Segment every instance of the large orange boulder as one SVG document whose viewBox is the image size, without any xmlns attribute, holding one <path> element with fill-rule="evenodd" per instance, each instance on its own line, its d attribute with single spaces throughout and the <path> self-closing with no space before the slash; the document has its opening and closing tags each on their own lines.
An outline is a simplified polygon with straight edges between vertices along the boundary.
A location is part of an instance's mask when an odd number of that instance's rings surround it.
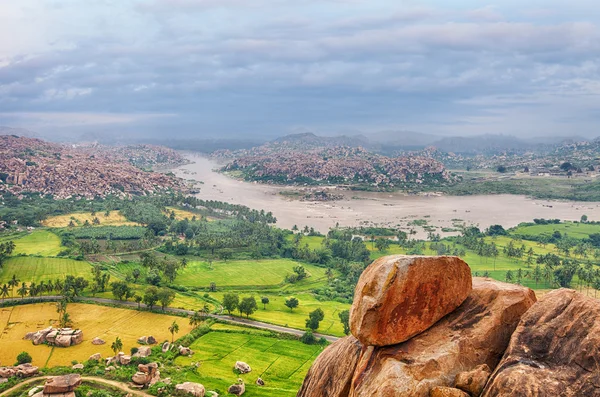
<svg viewBox="0 0 600 397">
<path fill-rule="evenodd" d="M 297 397 L 347 397 L 349 393 L 353 373 L 357 363 L 362 347 L 359 341 L 351 336 L 340 339 L 325 349 L 314 362 L 306 376 Z"/>
<path fill-rule="evenodd" d="M 453 386 L 457 374 L 467 371 L 471 371 L 484 363 L 493 369 L 498 364 L 521 317 L 536 301 L 534 292 L 528 288 L 481 278 L 474 278 L 472 291 L 462 305 L 424 332 L 403 343 L 385 347 L 366 347 L 362 352 L 354 373 L 350 396 L 357 397 L 369 396 L 382 397 L 402 396 L 407 397 L 429 397 L 430 391 L 437 386 Z M 426 311 L 427 307 L 421 309 Z"/>
<path fill-rule="evenodd" d="M 443 317 L 453 311 L 464 302 L 471 291 L 472 278 L 469 266 L 458 257 L 434 257 L 395 255 L 380 258 L 367 267 L 358 281 L 350 317 L 351 333 L 363 344 L 369 346 L 386 346 L 403 342 L 428 329 Z"/>
<path fill-rule="evenodd" d="M 549 292 L 525 314 L 513 335 L 504 357 L 492 375 L 482 395 L 486 397 L 509 395 L 514 397 L 555 396 L 573 397 L 578 396 L 600 396 L 600 301 L 585 296 L 573 290 L 562 289 Z"/>
</svg>

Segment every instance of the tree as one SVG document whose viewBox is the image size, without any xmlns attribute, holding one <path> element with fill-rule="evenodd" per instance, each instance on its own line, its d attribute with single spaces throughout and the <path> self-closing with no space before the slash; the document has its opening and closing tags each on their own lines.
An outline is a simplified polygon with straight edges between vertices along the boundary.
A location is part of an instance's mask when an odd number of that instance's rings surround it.
<svg viewBox="0 0 600 397">
<path fill-rule="evenodd" d="M 309 317 L 306 321 L 306 328 L 308 328 L 314 331 L 318 329 L 320 321 L 322 321 L 324 317 L 324 313 L 321 308 L 317 308 L 317 309 L 309 313 Z"/>
<path fill-rule="evenodd" d="M 511 270 L 508 270 L 506 273 L 505 278 L 506 282 L 512 282 L 514 278 L 513 273 Z"/>
<path fill-rule="evenodd" d="M 345 311 L 341 311 L 338 315 L 342 324 L 344 328 L 344 333 L 345 335 L 349 335 L 350 331 L 349 321 L 350 317 L 350 313 L 349 310 L 343 310 Z"/>
<path fill-rule="evenodd" d="M 244 314 L 248 317 L 256 311 L 258 307 L 255 298 L 251 296 L 252 297 L 247 297 L 243 298 L 239 304 L 238 308 L 240 312 L 240 314 Z"/>
<path fill-rule="evenodd" d="M 584 214 L 584 215 L 581 216 L 581 223 L 586 223 L 588 220 L 588 216 Z"/>
<path fill-rule="evenodd" d="M 172 342 L 170 343 L 173 343 L 174 339 L 174 334 L 179 332 L 179 326 L 177 322 L 176 321 L 172 321 L 174 322 L 169 326 L 168 330 L 172 335 Z"/>
<path fill-rule="evenodd" d="M 141 272 L 139 268 L 134 268 L 132 272 L 132 275 L 135 283 L 136 281 L 136 284 L 141 274 Z"/>
<path fill-rule="evenodd" d="M 390 244 L 390 243 L 389 239 L 385 238 L 380 238 L 376 240 L 375 245 L 378 251 L 382 252 L 387 250 L 389 248 Z"/>
<path fill-rule="evenodd" d="M 178 265 L 176 262 L 172 261 L 166 261 L 164 265 L 163 273 L 170 283 L 174 283 L 173 282 L 177 276 L 178 269 Z"/>
<path fill-rule="evenodd" d="M 122 340 L 118 337 L 116 337 L 115 341 L 111 344 L 111 348 L 114 353 L 115 357 L 121 350 L 122 352 L 123 345 Z"/>
<path fill-rule="evenodd" d="M 134 297 L 134 301 L 138 304 L 138 310 L 140 310 L 140 304 L 143 300 L 143 297 L 139 295 L 136 294 Z"/>
<path fill-rule="evenodd" d="M 0 295 L 2 298 L 3 303 L 5 299 L 9 294 L 9 288 L 7 284 L 4 284 L 0 289 Z"/>
<path fill-rule="evenodd" d="M 264 308 L 265 311 L 266 309 L 266 305 L 269 304 L 270 301 L 268 297 L 264 296 L 262 297 L 261 298 L 261 303 L 263 304 Z"/>
<path fill-rule="evenodd" d="M 175 292 L 168 288 L 161 288 L 158 292 L 157 297 L 159 302 L 161 303 L 161 307 L 163 311 L 164 311 L 166 307 L 170 305 L 173 301 L 175 297 Z"/>
<path fill-rule="evenodd" d="M 507 167 L 503 165 L 499 165 L 497 168 L 497 172 L 502 173 L 506 173 L 507 171 Z"/>
<path fill-rule="evenodd" d="M 231 312 L 237 309 L 239 304 L 239 296 L 236 294 L 232 293 L 228 293 L 223 295 L 223 306 L 225 310 L 227 310 L 229 315 L 231 315 Z"/>
<path fill-rule="evenodd" d="M 147 283 L 152 285 L 157 286 L 159 285 L 161 281 L 161 277 L 158 269 L 152 268 L 147 273 L 146 277 L 146 281 Z"/>
<path fill-rule="evenodd" d="M 15 244 L 12 240 L 7 242 L 0 244 L 0 268 L 2 268 L 2 266 L 5 260 L 11 255 L 15 248 Z"/>
<path fill-rule="evenodd" d="M 285 301 L 285 305 L 289 308 L 290 308 L 291 312 L 293 312 L 293 309 L 298 307 L 299 303 L 298 299 L 294 297 L 290 297 Z"/>
<path fill-rule="evenodd" d="M 147 306 L 152 310 L 154 305 L 158 302 L 159 298 L 158 297 L 158 288 L 154 286 L 149 286 L 151 287 L 146 288 L 143 298 L 143 303 Z"/>
<path fill-rule="evenodd" d="M 122 301 L 124 297 L 126 299 L 131 296 L 129 295 L 133 292 L 132 291 L 128 283 L 124 281 L 116 281 L 111 283 L 111 288 L 113 296 L 117 299 L 121 301 Z"/>
<path fill-rule="evenodd" d="M 19 286 L 20 281 L 14 273 L 12 277 L 8 282 L 8 286 L 11 287 L 11 297 L 14 297 L 14 289 Z"/>
<path fill-rule="evenodd" d="M 212 292 L 216 292 L 217 290 L 217 286 L 215 282 L 211 282 L 209 286 L 209 291 Z"/>
<path fill-rule="evenodd" d="M 27 285 L 23 282 L 21 286 L 17 291 L 17 293 L 21 296 L 22 300 L 28 293 L 28 289 Z"/>
<path fill-rule="evenodd" d="M 32 358 L 30 354 L 26 352 L 22 352 L 17 355 L 17 363 L 18 365 L 30 363 L 32 362 Z"/>
<path fill-rule="evenodd" d="M 203 321 L 203 317 L 201 315 L 199 311 L 195 311 L 189 318 L 189 323 L 194 329 L 198 327 Z"/>
</svg>

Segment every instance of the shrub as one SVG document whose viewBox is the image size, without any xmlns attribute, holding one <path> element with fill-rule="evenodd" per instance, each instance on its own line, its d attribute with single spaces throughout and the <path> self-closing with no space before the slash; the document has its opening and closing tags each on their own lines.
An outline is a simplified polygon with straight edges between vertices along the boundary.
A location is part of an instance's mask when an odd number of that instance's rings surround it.
<svg viewBox="0 0 600 397">
<path fill-rule="evenodd" d="M 310 345 L 315 344 L 317 341 L 312 331 L 308 330 L 310 331 L 307 331 L 301 336 L 300 341 L 305 344 Z"/>
<path fill-rule="evenodd" d="M 30 363 L 32 362 L 32 358 L 29 353 L 25 352 L 22 352 L 18 354 L 17 359 L 17 364 L 21 364 Z"/>
</svg>

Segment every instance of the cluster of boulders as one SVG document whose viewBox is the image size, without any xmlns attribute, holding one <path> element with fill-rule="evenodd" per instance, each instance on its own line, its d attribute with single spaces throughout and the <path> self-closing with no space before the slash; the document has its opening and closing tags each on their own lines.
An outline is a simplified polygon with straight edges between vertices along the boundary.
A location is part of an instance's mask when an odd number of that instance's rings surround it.
<svg viewBox="0 0 600 397">
<path fill-rule="evenodd" d="M 28 394 L 32 397 L 75 397 L 75 391 L 77 387 L 81 385 L 82 380 L 80 374 L 69 374 L 62 376 L 58 376 L 47 379 L 43 387 L 43 390 L 38 392 L 36 387 L 35 392 Z"/>
<path fill-rule="evenodd" d="M 38 375 L 39 371 L 39 368 L 30 364 L 20 364 L 22 365 L 14 366 L 0 367 L 0 384 L 7 382 L 10 377 L 16 376 L 22 378 L 26 378 Z"/>
<path fill-rule="evenodd" d="M 381 257 L 364 271 L 357 285 L 350 317 L 351 336 L 340 339 L 325 350 L 316 360 L 306 376 L 298 397 L 361 397 L 365 396 L 466 397 L 490 397 L 510 395 L 517 397 L 550 396 L 600 396 L 600 301 L 585 296 L 572 290 L 562 289 L 550 292 L 537 302 L 534 292 L 528 288 L 481 278 L 472 278 L 467 263 L 456 257 L 398 256 Z"/>
<path fill-rule="evenodd" d="M 156 339 L 152 336 L 143 336 L 139 338 L 138 339 L 137 343 L 144 345 L 152 345 L 157 343 Z"/>
<path fill-rule="evenodd" d="M 34 332 L 27 333 L 24 338 L 26 340 L 31 340 L 34 345 L 46 344 L 61 347 L 67 347 L 77 345 L 83 342 L 83 333 L 80 329 L 62 328 L 58 328 L 48 327 L 48 328 Z"/>
<path fill-rule="evenodd" d="M 196 397 L 204 397 L 206 392 L 205 388 L 202 384 L 190 382 L 183 382 L 185 383 L 175 385 L 175 390 L 180 394 L 185 394 L 190 395 Z"/>
<path fill-rule="evenodd" d="M 147 364 L 138 364 L 138 371 L 132 377 L 133 386 L 137 388 L 143 388 L 151 386 L 158 382 L 160 379 L 160 372 L 158 369 L 158 364 L 155 362 Z"/>
</svg>

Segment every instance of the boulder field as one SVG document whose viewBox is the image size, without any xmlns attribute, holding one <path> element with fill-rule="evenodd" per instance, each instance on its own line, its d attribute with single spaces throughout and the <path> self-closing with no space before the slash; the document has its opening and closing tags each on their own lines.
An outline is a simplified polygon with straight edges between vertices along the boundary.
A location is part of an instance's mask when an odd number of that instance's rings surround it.
<svg viewBox="0 0 600 397">
<path fill-rule="evenodd" d="M 364 271 L 357 285 L 350 319 L 352 335 L 339 340 L 324 350 L 311 367 L 297 397 L 384 397 L 401 396 L 430 397 L 441 396 L 484 397 L 507 396 L 600 396 L 600 301 L 566 289 L 555 290 L 547 294 L 537 303 L 534 291 L 525 287 L 482 278 L 472 278 L 467 264 L 456 257 L 396 256 L 379 258 Z"/>
</svg>

